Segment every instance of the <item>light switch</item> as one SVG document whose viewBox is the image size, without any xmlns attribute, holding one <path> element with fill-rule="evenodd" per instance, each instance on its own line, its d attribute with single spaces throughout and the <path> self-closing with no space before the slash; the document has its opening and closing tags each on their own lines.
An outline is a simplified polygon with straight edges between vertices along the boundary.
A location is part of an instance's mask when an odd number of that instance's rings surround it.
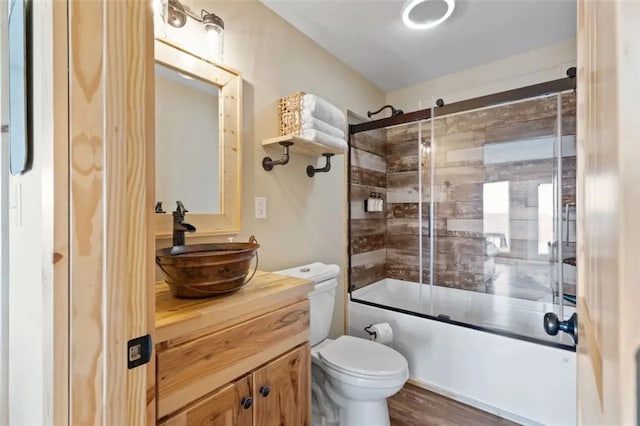
<svg viewBox="0 0 640 426">
<path fill-rule="evenodd" d="M 266 219 L 267 217 L 267 201 L 266 197 L 256 197 L 255 200 L 255 218 L 258 219 Z"/>
<path fill-rule="evenodd" d="M 15 219 L 14 225 L 17 227 L 22 227 L 22 184 L 18 182 L 13 188 L 11 192 L 12 196 L 9 203 L 9 209 L 13 214 Z"/>
</svg>

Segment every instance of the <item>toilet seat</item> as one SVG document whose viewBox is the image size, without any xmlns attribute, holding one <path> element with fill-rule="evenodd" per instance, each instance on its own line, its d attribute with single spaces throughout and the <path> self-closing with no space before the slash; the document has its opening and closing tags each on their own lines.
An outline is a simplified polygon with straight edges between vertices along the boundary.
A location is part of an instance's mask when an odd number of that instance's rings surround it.
<svg viewBox="0 0 640 426">
<path fill-rule="evenodd" d="M 318 355 L 325 367 L 337 373 L 358 379 L 390 381 L 397 379 L 406 379 L 408 372 L 408 365 L 406 359 L 400 354 L 391 348 L 375 342 L 351 336 L 342 336 L 318 349 Z"/>
</svg>

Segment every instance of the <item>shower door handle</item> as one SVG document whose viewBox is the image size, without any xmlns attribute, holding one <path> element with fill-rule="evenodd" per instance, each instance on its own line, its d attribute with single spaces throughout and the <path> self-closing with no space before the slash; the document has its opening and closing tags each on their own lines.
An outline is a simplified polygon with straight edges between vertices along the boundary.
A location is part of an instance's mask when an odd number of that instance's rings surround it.
<svg viewBox="0 0 640 426">
<path fill-rule="evenodd" d="M 577 313 L 574 313 L 568 320 L 564 321 L 559 321 L 558 316 L 554 313 L 550 312 L 545 314 L 543 321 L 544 328 L 547 334 L 554 336 L 558 334 L 559 330 L 565 332 L 571 336 L 576 346 L 578 342 L 578 326 Z"/>
</svg>

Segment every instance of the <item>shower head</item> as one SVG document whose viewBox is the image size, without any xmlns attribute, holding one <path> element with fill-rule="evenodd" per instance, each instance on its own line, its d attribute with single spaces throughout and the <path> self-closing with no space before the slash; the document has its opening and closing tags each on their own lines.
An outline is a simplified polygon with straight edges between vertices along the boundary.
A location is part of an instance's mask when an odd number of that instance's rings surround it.
<svg viewBox="0 0 640 426">
<path fill-rule="evenodd" d="M 378 110 L 374 112 L 369 111 L 368 110 L 367 115 L 370 119 L 372 116 L 377 114 L 384 110 L 384 109 L 389 108 L 391 109 L 391 116 L 395 116 L 399 115 L 404 114 L 403 110 L 399 109 L 397 109 L 391 105 L 385 105 Z"/>
</svg>

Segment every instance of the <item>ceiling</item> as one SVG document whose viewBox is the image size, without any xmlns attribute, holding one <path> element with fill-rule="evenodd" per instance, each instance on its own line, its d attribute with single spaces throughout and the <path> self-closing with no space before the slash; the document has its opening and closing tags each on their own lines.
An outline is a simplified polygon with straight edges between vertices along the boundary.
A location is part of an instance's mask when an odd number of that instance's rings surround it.
<svg viewBox="0 0 640 426">
<path fill-rule="evenodd" d="M 561 42 L 576 37 L 576 0 L 457 0 L 454 12 L 448 20 L 436 28 L 420 31 L 407 28 L 401 20 L 402 0 L 261 0 L 264 4 L 313 40 L 387 92 L 528 51 Z M 435 4 L 425 5 L 415 9 L 416 17 L 443 6 Z"/>
</svg>

